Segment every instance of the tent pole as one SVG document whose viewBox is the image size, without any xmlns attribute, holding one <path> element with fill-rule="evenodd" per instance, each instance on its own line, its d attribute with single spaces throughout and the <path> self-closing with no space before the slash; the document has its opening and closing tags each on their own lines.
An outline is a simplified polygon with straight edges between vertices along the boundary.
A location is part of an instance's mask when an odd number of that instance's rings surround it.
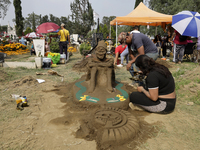
<svg viewBox="0 0 200 150">
<path fill-rule="evenodd" d="M 109 39 L 110 39 L 109 42 L 109 52 L 111 49 L 111 24 L 110 26 Z"/>
<path fill-rule="evenodd" d="M 157 35 L 157 27 L 156 25 L 155 35 Z"/>
<path fill-rule="evenodd" d="M 110 32 L 109 35 L 110 33 L 109 37 L 111 40 L 111 24 L 110 27 Z"/>
<path fill-rule="evenodd" d="M 117 43 L 118 45 L 117 40 L 118 40 L 117 37 L 118 39 L 117 34 L 117 21 L 116 24 L 116 48 L 118 46 Z"/>
</svg>

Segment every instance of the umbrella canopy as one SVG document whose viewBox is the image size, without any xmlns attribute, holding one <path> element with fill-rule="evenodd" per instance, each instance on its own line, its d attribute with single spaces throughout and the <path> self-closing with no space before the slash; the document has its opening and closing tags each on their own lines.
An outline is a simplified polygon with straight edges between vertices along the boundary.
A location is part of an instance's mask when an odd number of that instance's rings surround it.
<svg viewBox="0 0 200 150">
<path fill-rule="evenodd" d="M 183 11 L 173 16 L 172 17 L 172 27 L 176 30 L 182 35 L 188 36 L 199 37 L 200 35 L 200 14 L 197 12 L 187 11 Z"/>
<path fill-rule="evenodd" d="M 52 22 L 47 22 L 45 23 L 44 23 L 40 25 L 36 28 L 36 32 L 39 33 L 47 33 L 55 31 L 61 27 L 56 24 Z"/>
<path fill-rule="evenodd" d="M 44 36 L 39 33 L 32 32 L 27 34 L 26 33 L 25 38 L 33 38 L 42 37 Z"/>
</svg>

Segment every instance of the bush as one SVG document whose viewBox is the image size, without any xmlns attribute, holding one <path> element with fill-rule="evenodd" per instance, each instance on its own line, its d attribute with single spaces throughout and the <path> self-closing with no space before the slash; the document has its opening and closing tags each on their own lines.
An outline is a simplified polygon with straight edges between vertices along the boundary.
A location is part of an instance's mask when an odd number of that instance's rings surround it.
<svg viewBox="0 0 200 150">
<path fill-rule="evenodd" d="M 89 43 L 85 43 L 85 42 L 81 44 L 79 49 L 81 54 L 83 54 L 83 50 L 89 50 L 87 51 L 91 50 L 91 45 Z"/>
<path fill-rule="evenodd" d="M 55 38 L 52 38 L 50 46 L 50 49 L 52 53 L 60 53 L 59 44 L 59 39 Z"/>
</svg>

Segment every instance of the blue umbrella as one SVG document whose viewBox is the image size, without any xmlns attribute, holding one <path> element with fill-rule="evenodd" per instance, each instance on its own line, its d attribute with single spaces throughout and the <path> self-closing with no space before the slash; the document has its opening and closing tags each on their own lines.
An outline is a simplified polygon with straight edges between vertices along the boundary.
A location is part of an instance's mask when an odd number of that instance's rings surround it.
<svg viewBox="0 0 200 150">
<path fill-rule="evenodd" d="M 200 14 L 198 12 L 186 11 L 182 11 L 177 14 L 172 16 L 172 27 L 176 30 L 182 35 L 188 36 L 199 37 L 200 35 Z"/>
</svg>

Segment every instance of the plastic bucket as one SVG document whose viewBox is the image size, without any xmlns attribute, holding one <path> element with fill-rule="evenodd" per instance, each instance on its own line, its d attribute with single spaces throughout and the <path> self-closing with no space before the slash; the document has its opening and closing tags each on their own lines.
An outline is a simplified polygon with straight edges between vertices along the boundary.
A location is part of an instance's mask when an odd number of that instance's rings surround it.
<svg viewBox="0 0 200 150">
<path fill-rule="evenodd" d="M 50 69 L 51 67 L 51 58 L 43 58 L 43 64 L 42 68 L 46 69 Z"/>
<path fill-rule="evenodd" d="M 66 54 L 60 54 L 60 64 L 65 64 L 66 62 Z"/>
</svg>

